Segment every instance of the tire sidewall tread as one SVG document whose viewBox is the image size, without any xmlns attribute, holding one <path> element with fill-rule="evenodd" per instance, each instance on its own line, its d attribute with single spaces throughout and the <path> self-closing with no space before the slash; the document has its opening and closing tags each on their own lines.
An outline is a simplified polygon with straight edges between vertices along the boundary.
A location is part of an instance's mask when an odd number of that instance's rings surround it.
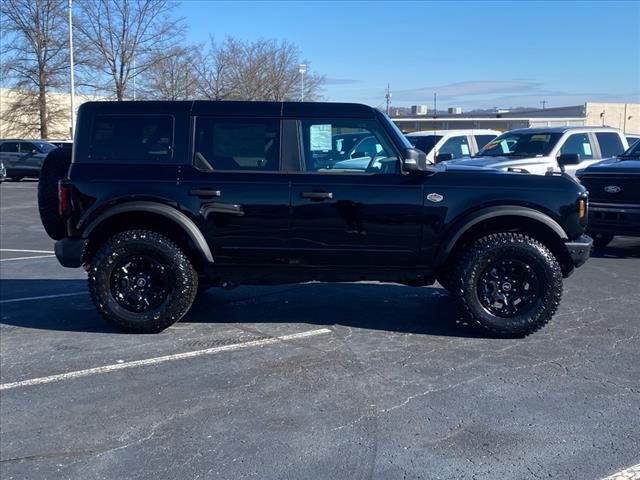
<svg viewBox="0 0 640 480">
<path fill-rule="evenodd" d="M 88 282 L 91 297 L 96 307 L 106 320 L 117 328 L 130 333 L 158 333 L 180 320 L 189 310 L 195 298 L 198 288 L 198 275 L 190 261 L 178 246 L 162 235 L 152 231 L 140 230 L 128 230 L 116 234 L 102 245 L 90 263 Z M 167 299 L 157 308 L 149 312 L 137 313 L 129 311 L 117 303 L 111 292 L 111 274 L 116 263 L 124 254 L 143 253 L 148 254 L 161 261 L 167 272 L 170 288 Z"/>
<path fill-rule="evenodd" d="M 465 314 L 477 326 L 497 336 L 510 338 L 526 336 L 540 329 L 549 322 L 558 309 L 562 295 L 562 272 L 558 261 L 548 248 L 538 241 L 524 234 L 508 232 L 491 234 L 477 239 L 473 244 L 456 262 L 454 277 L 454 292 L 461 302 Z M 533 309 L 511 318 L 504 318 L 492 314 L 483 307 L 477 293 L 477 283 L 482 272 L 492 259 L 501 257 L 524 260 L 535 269 L 540 285 L 541 295 Z"/>
</svg>

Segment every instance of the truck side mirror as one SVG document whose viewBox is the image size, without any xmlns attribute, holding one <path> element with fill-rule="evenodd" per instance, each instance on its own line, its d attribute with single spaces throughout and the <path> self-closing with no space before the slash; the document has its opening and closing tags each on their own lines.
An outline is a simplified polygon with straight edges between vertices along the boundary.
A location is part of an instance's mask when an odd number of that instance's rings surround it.
<svg viewBox="0 0 640 480">
<path fill-rule="evenodd" d="M 403 151 L 402 166 L 402 170 L 405 172 L 417 171 L 424 170 L 426 166 L 427 162 L 427 158 L 425 153 L 420 150 L 413 148 L 408 148 Z"/>
<path fill-rule="evenodd" d="M 567 153 L 561 155 L 557 157 L 557 161 L 560 166 L 563 167 L 566 165 L 572 165 L 579 164 L 581 160 L 580 159 L 580 155 L 576 153 Z"/>
</svg>

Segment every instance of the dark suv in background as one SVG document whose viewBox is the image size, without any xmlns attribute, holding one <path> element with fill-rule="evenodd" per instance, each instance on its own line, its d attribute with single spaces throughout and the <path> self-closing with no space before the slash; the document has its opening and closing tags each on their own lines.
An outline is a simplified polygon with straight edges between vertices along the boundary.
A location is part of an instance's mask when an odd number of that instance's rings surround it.
<svg viewBox="0 0 640 480">
<path fill-rule="evenodd" d="M 590 193 L 592 202 L 590 207 L 588 228 L 589 232 L 594 238 L 594 245 L 599 248 L 604 248 L 609 244 L 615 235 L 640 236 L 640 142 L 636 142 L 632 147 L 622 154 L 598 163 L 577 172 L 577 177 Z"/>
<path fill-rule="evenodd" d="M 7 177 L 15 181 L 19 181 L 24 177 L 38 177 L 40 173 L 44 159 L 56 146 L 44 141 L 36 140 L 6 139 L 8 140 L 0 140 L 0 160 L 4 165 Z"/>
<path fill-rule="evenodd" d="M 97 309 L 118 328 L 135 332 L 158 332 L 186 315 L 198 291 L 211 286 L 231 287 L 240 284 L 274 284 L 316 281 L 345 282 L 375 280 L 422 286 L 439 280 L 461 304 L 470 320 L 500 336 L 523 336 L 547 324 L 558 307 L 562 293 L 562 279 L 588 259 L 592 240 L 584 235 L 588 195 L 579 183 L 564 174 L 532 175 L 487 169 L 427 164 L 424 152 L 414 149 L 394 124 L 379 110 L 359 104 L 183 101 L 179 102 L 93 102 L 80 106 L 72 162 L 70 152 L 59 148 L 47 158 L 39 184 L 39 204 L 44 227 L 56 241 L 55 252 L 63 266 L 87 268 L 90 292 Z M 376 144 L 367 147 L 366 162 L 344 165 L 344 154 L 365 139 Z"/>
</svg>

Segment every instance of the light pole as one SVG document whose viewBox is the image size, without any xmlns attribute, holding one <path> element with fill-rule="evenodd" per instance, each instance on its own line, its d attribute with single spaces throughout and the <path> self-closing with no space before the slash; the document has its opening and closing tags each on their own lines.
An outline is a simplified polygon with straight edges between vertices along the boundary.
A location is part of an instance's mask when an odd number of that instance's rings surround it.
<svg viewBox="0 0 640 480">
<path fill-rule="evenodd" d="M 299 67 L 299 72 L 301 76 L 301 102 L 305 101 L 304 100 L 304 76 L 307 69 L 307 65 L 305 64 L 300 64 Z"/>
<path fill-rule="evenodd" d="M 69 14 L 69 39 L 70 61 L 70 91 L 71 123 L 70 130 L 71 138 L 74 139 L 75 117 L 75 95 L 74 72 L 73 40 L 72 8 L 72 0 L 68 0 Z"/>
</svg>

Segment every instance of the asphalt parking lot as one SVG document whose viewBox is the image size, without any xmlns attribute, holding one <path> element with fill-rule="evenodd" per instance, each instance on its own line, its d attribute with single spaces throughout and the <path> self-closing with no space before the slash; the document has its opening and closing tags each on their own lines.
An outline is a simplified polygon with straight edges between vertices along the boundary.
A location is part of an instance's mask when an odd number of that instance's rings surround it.
<svg viewBox="0 0 640 480">
<path fill-rule="evenodd" d="M 85 271 L 63 269 L 51 254 L 53 242 L 44 234 L 37 215 L 35 181 L 0 185 L 0 390 L 0 475 L 1 479 L 104 478 L 196 479 L 225 478 L 526 479 L 530 478 L 599 479 L 640 464 L 640 239 L 619 238 L 566 281 L 563 304 L 552 324 L 522 341 L 486 338 L 463 324 L 453 300 L 439 287 L 412 288 L 386 284 L 317 284 L 211 290 L 198 299 L 187 319 L 159 335 L 124 335 L 109 328 L 98 315 L 86 294 Z"/>
</svg>

